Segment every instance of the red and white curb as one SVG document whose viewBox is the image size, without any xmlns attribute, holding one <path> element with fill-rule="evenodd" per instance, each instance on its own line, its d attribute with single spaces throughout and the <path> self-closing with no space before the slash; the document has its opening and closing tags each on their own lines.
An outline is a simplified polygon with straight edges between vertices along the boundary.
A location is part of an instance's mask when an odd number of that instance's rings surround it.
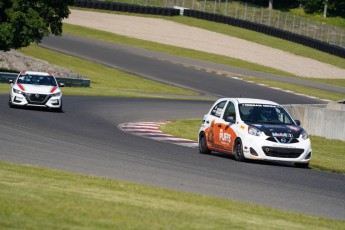
<svg viewBox="0 0 345 230">
<path fill-rule="evenodd" d="M 171 143 L 188 147 L 195 148 L 198 146 L 198 143 L 192 140 L 181 138 L 175 137 L 169 134 L 167 134 L 159 130 L 160 125 L 162 125 L 167 123 L 169 122 L 135 122 L 133 123 L 125 123 L 121 124 L 118 126 L 121 130 L 129 133 L 147 138 L 153 139 L 159 141 L 167 142 Z"/>
</svg>

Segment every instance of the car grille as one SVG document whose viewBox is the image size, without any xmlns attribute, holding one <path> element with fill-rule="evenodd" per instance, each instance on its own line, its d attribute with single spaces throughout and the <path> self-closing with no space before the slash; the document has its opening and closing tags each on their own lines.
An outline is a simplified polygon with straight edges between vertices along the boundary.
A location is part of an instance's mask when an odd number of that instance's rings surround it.
<svg viewBox="0 0 345 230">
<path fill-rule="evenodd" d="M 27 94 L 25 95 L 29 103 L 34 104 L 42 105 L 46 103 L 49 100 L 50 96 L 45 94 Z"/>
<path fill-rule="evenodd" d="M 292 138 L 290 142 L 290 138 L 285 138 L 285 139 L 284 141 L 284 137 L 270 137 L 265 140 L 267 140 L 272 142 L 281 143 L 291 143 L 289 144 L 293 143 L 297 143 L 299 142 L 297 138 Z"/>
<path fill-rule="evenodd" d="M 266 156 L 272 157 L 289 158 L 298 158 L 304 151 L 304 149 L 300 149 L 284 148 L 275 147 L 263 146 L 262 149 Z"/>
</svg>

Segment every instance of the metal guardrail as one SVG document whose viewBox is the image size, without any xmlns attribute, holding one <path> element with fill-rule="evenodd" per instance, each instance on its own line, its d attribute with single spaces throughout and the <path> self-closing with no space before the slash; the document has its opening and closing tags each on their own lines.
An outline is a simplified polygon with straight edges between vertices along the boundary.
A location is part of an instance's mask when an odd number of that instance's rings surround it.
<svg viewBox="0 0 345 230">
<path fill-rule="evenodd" d="M 70 78 L 56 77 L 56 81 L 57 79 L 58 83 L 62 83 L 66 85 L 64 86 L 71 87 L 90 87 L 90 81 L 89 79 L 79 78 Z M 11 80 L 15 80 L 18 75 L 18 73 L 4 72 L 0 72 L 0 83 L 8 83 L 10 79 Z"/>
</svg>

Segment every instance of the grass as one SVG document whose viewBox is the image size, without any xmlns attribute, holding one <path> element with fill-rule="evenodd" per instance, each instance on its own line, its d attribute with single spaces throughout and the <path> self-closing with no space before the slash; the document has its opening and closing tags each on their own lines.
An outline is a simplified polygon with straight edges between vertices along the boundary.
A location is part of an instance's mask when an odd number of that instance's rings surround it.
<svg viewBox="0 0 345 230">
<path fill-rule="evenodd" d="M 0 229 L 7 229 L 232 229 L 327 229 L 345 229 L 345 222 L 285 211 L 199 195 L 184 193 L 125 182 L 52 170 L 36 167 L 0 162 Z M 27 54 L 76 71 L 90 79 L 92 83 L 92 88 L 64 88 L 64 93 L 69 94 L 87 95 L 149 97 L 156 96 L 157 92 L 164 94 L 168 97 L 173 95 L 188 96 L 196 94 L 189 91 L 143 79 L 97 64 L 51 51 L 35 46 L 31 46 L 21 51 Z M 314 143 L 314 156 L 316 165 L 316 155 L 327 156 L 327 159 L 320 159 L 320 169 L 325 166 L 324 161 L 334 161 L 329 153 L 329 140 L 320 140 L 320 148 Z M 189 121 L 181 121 L 183 133 L 188 130 L 188 138 L 193 139 L 199 128 L 201 119 Z M 338 142 L 338 158 L 343 157 L 345 148 L 342 142 Z M 8 92 L 9 85 L 0 83 L 0 91 Z M 188 55 L 197 56 L 201 53 L 185 51 Z M 344 165 L 344 161 L 338 161 L 339 168 Z M 164 47 L 168 50 L 172 47 Z"/>
<path fill-rule="evenodd" d="M 302 8 L 293 9 L 275 10 L 277 9 L 270 10 L 266 7 L 257 6 L 240 1 L 215 2 L 213 1 L 174 1 L 150 0 L 146 1 L 140 0 L 136 1 L 128 0 L 116 0 L 116 2 L 124 2 L 130 4 L 138 4 L 140 5 L 172 7 L 176 5 L 195 10 L 200 11 L 224 15 L 273 27 L 298 34 L 305 35 L 318 40 L 329 41 L 338 45 L 344 47 L 345 43 L 342 36 L 345 32 L 345 19 L 340 17 L 333 17 L 323 18 L 322 15 L 307 15 Z M 332 37 L 331 40 L 328 36 Z"/>
<path fill-rule="evenodd" d="M 75 87 L 69 88 L 63 88 L 63 93 L 68 94 L 82 95 L 105 96 L 143 97 L 178 98 L 185 98 L 198 95 L 195 92 L 172 86 L 160 83 L 136 76 L 108 67 L 95 63 L 78 58 L 63 54 L 33 45 L 30 46 L 22 49 L 20 51 L 25 54 L 47 61 L 52 64 L 65 67 L 73 70 L 91 80 L 91 88 L 79 88 Z M 9 88 L 8 84 L 0 84 L 0 90 L 3 92 L 8 92 Z"/>
<path fill-rule="evenodd" d="M 343 17 L 338 16 L 336 17 L 328 17 L 324 18 L 322 14 L 306 14 L 303 8 L 294 8 L 296 9 L 291 9 L 288 11 L 292 14 L 307 18 L 309 18 L 316 21 L 323 22 L 335 26 L 345 28 L 345 18 Z"/>
<path fill-rule="evenodd" d="M 129 37 L 108 32 L 84 27 L 65 23 L 63 27 L 64 33 L 73 34 L 97 39 L 121 44 L 130 46 L 173 55 L 216 63 L 232 66 L 239 68 L 247 69 L 266 73 L 289 76 L 293 76 L 292 74 L 279 70 L 244 61 L 238 59 L 210 53 L 203 52 L 195 50 L 157 43 L 153 42 Z"/>
<path fill-rule="evenodd" d="M 313 157 L 309 166 L 313 169 L 338 173 L 345 174 L 345 141 L 332 140 L 321 137 L 314 136 L 310 136 L 312 144 L 313 153 Z M 183 120 L 177 120 L 161 126 L 161 130 L 172 135 L 197 141 L 197 134 L 199 130 L 201 123 L 201 118 L 197 119 Z"/>
<path fill-rule="evenodd" d="M 239 38 L 256 43 L 278 49 L 292 53 L 301 56 L 310 58 L 345 69 L 345 62 L 343 58 L 332 55 L 301 45 L 281 39 L 270 36 L 260 33 L 232 26 L 228 25 L 204 20 L 183 16 L 168 17 L 166 16 L 150 16 L 138 14 L 130 14 L 108 11 L 92 10 L 98 12 L 146 17 L 159 18 L 180 23 L 187 25 L 196 27 Z M 175 55 L 188 57 L 232 66 L 236 66 L 242 62 L 248 65 L 248 62 L 243 61 L 231 58 L 228 61 L 225 56 L 217 55 L 208 57 L 209 53 L 192 51 L 192 53 L 186 49 L 160 44 L 157 48 L 155 43 L 141 40 L 111 33 L 68 24 L 64 23 L 63 32 L 94 38 L 142 48 Z M 245 66 L 237 66 L 240 68 L 254 70 L 262 72 L 271 71 L 270 68 L 254 64 L 258 67 Z M 295 76 L 282 71 L 280 71 L 275 73 L 280 75 Z M 235 60 L 239 62 L 234 65 L 230 62 Z M 77 9 L 81 11 L 86 9 Z"/>
<path fill-rule="evenodd" d="M 186 17 L 170 17 L 169 20 L 196 27 L 235 37 L 239 38 L 259 44 L 267 46 L 288 52 L 295 54 L 299 56 L 306 57 L 336 66 L 345 69 L 345 63 L 344 59 L 327 53 L 323 52 L 301 45 L 288 41 L 260 33 L 236 27 L 232 26 L 209 21 Z"/>
<path fill-rule="evenodd" d="M 345 222 L 337 220 L 290 212 L 217 198 L 180 192 L 103 178 L 70 173 L 31 166 L 0 162 L 0 229 L 7 229 L 254 229 L 341 229 L 345 228 Z"/>
<path fill-rule="evenodd" d="M 68 24 L 64 24 L 64 32 L 67 33 L 79 35 L 122 44 L 141 48 L 184 57 L 212 62 L 236 67 L 246 69 L 272 74 L 283 75 L 293 77 L 297 77 L 288 73 L 251 63 L 232 58 L 198 51 L 194 50 L 170 46 L 128 37 L 98 30 Z M 251 77 L 243 77 L 245 78 L 258 83 L 264 83 L 271 86 L 293 91 L 297 93 L 308 94 L 322 99 L 335 100 L 340 100 L 344 98 L 345 94 L 341 94 L 324 91 L 308 87 L 304 87 L 292 84 L 284 83 L 277 81 L 268 81 L 263 79 Z M 316 51 L 318 57 L 333 64 L 336 63 L 344 68 L 345 68 L 345 62 L 339 58 L 330 55 L 324 59 L 324 53 Z M 312 81 L 340 86 L 345 86 L 345 79 L 307 79 Z M 213 28 L 214 31 L 219 32 L 224 25 L 218 25 L 220 24 L 205 21 L 205 24 L 201 23 L 201 20 L 192 19 L 191 21 L 198 22 L 200 26 L 201 24 L 206 25 L 203 29 L 209 29 Z M 233 34 L 237 33 L 242 34 L 242 38 L 256 37 L 253 34 L 245 32 L 246 30 L 231 27 Z M 291 46 L 295 46 L 292 42 L 286 42 Z M 196 24 L 189 22 L 189 25 L 196 26 Z M 313 53 L 312 49 L 306 48 L 306 49 Z M 173 17 L 176 18 L 186 18 L 184 17 Z M 293 49 L 289 46 L 288 49 Z M 211 24 L 207 26 L 208 22 Z M 261 34 L 255 33 L 255 34 L 259 35 Z M 268 37 L 270 36 L 262 35 Z M 295 49 L 299 50 L 297 47 Z"/>
<path fill-rule="evenodd" d="M 267 85 L 271 87 L 275 87 L 283 89 L 310 96 L 312 96 L 323 99 L 327 99 L 332 101 L 336 101 L 341 100 L 345 98 L 345 92 L 344 90 L 344 94 L 326 91 L 309 87 L 304 86 L 296 85 L 289 83 L 280 82 L 269 80 L 251 77 L 240 77 L 245 80 Z M 328 83 L 326 82 L 320 82 L 323 83 Z M 343 83 L 341 80 L 341 84 Z"/>
<path fill-rule="evenodd" d="M 322 137 L 311 136 L 312 147 L 313 151 L 313 158 L 311 162 L 311 167 L 318 170 L 335 172 L 345 174 L 345 141 L 330 140 Z"/>
</svg>

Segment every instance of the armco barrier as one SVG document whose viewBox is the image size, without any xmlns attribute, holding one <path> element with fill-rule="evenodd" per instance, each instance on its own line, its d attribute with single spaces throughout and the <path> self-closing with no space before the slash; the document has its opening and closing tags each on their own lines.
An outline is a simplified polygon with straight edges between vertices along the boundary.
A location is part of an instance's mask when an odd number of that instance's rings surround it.
<svg viewBox="0 0 345 230">
<path fill-rule="evenodd" d="M 79 78 L 68 78 L 56 77 L 57 81 L 60 83 L 62 83 L 66 85 L 64 86 L 71 87 L 90 87 L 90 81 L 89 79 Z M 14 80 L 18 75 L 18 73 L 0 72 L 0 82 L 3 83 L 8 83 L 10 79 L 11 80 Z"/>
<path fill-rule="evenodd" d="M 185 9 L 183 14 L 186 16 L 193 17 L 210 21 L 218 22 L 242 28 L 251 30 L 269 35 L 310 47 L 330 54 L 345 58 L 345 48 L 340 47 L 305 36 L 296 34 L 290 32 L 260 24 L 231 17 L 225 16 L 221 19 L 220 19 L 219 15 L 211 13 Z"/>
<path fill-rule="evenodd" d="M 325 137 L 329 139 L 333 139 L 345 141 L 345 104 L 339 104 L 332 102 L 327 105 L 284 105 L 284 107 L 294 119 L 301 121 L 301 126 L 307 130 L 308 134 L 318 136 Z"/>
<path fill-rule="evenodd" d="M 134 13 L 138 13 L 149 14 L 167 16 L 175 16 L 180 15 L 180 10 L 178 9 L 157 7 L 145 6 L 130 4 L 114 2 L 110 2 L 91 0 L 76 0 L 75 2 L 75 6 L 85 8 L 89 8 L 105 10 L 118 11 Z"/>
</svg>

